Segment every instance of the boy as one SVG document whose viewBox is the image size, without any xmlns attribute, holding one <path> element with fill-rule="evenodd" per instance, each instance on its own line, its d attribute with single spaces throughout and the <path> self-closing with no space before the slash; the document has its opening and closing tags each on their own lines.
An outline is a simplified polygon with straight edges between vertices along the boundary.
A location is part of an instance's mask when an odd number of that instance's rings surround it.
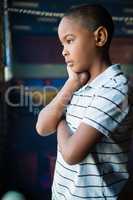
<svg viewBox="0 0 133 200">
<path fill-rule="evenodd" d="M 59 25 L 58 32 L 59 38 L 63 46 L 63 55 L 67 64 L 68 78 L 65 84 L 54 99 L 40 112 L 36 126 L 37 130 L 40 135 L 46 135 L 51 134 L 57 130 L 58 151 L 52 190 L 52 200 L 70 200 L 87 199 L 114 200 L 118 199 L 119 194 L 126 183 L 129 176 L 127 168 L 129 143 L 130 139 L 130 132 L 126 130 L 124 125 L 129 112 L 128 99 L 128 92 L 127 81 L 121 70 L 120 65 L 111 63 L 109 56 L 109 48 L 113 34 L 114 28 L 111 16 L 102 6 L 96 5 L 83 5 L 69 10 L 62 19 Z M 63 116 L 66 109 L 65 119 Z"/>
</svg>

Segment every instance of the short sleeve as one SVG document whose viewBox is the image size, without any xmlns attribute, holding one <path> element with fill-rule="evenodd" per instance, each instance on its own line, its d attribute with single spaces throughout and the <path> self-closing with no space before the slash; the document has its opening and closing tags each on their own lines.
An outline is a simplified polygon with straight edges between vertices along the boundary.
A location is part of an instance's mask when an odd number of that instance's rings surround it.
<svg viewBox="0 0 133 200">
<path fill-rule="evenodd" d="M 94 96 L 94 98 L 91 104 L 87 108 L 84 116 L 83 121 L 84 122 L 91 126 L 95 128 L 99 131 L 106 136 L 108 136 L 113 133 L 113 132 L 121 123 L 127 114 L 129 109 L 128 104 L 128 100 L 127 93 L 124 93 L 119 90 L 115 88 L 111 88 L 113 89 L 103 90 L 100 95 L 100 93 Z"/>
</svg>

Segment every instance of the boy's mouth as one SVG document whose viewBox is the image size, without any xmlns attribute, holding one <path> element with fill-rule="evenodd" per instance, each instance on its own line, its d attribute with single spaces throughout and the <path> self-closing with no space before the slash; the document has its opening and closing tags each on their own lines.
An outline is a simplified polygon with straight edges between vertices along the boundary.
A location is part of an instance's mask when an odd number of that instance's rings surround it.
<svg viewBox="0 0 133 200">
<path fill-rule="evenodd" d="M 68 62 L 67 65 L 67 66 L 72 67 L 73 65 L 73 63 L 72 62 Z"/>
<path fill-rule="evenodd" d="M 66 60 L 67 65 L 71 67 L 73 64 L 73 62 L 68 60 L 67 62 Z"/>
</svg>

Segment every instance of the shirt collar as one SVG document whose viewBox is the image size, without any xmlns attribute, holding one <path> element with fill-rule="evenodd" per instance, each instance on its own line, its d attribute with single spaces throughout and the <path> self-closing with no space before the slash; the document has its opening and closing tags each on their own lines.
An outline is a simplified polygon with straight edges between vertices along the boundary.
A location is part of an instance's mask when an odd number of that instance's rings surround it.
<svg viewBox="0 0 133 200">
<path fill-rule="evenodd" d="M 101 87 L 103 85 L 111 78 L 115 76 L 117 73 L 121 72 L 121 69 L 120 64 L 114 64 L 110 66 L 104 71 L 100 74 L 93 80 L 89 83 L 88 83 L 81 88 L 81 89 L 85 89 L 86 87 L 95 88 Z"/>
</svg>

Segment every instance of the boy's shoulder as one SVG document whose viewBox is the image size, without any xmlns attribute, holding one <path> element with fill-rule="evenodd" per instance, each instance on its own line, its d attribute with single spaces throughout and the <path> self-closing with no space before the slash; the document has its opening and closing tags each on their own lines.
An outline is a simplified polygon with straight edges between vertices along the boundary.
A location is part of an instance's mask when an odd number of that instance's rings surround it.
<svg viewBox="0 0 133 200">
<path fill-rule="evenodd" d="M 118 68 L 116 68 L 116 73 L 114 73 L 113 68 L 112 73 L 113 75 L 108 78 L 106 78 L 106 82 L 105 80 L 104 84 L 100 85 L 100 87 L 102 90 L 103 91 L 107 92 L 105 91 L 110 90 L 111 93 L 112 89 L 114 91 L 118 91 L 119 93 L 119 91 L 127 93 L 128 89 L 128 79 L 125 75 L 121 69 L 121 66 L 120 65 L 116 66 L 118 65 L 115 66 L 120 67 L 118 71 Z M 110 69 L 110 73 L 111 75 L 111 71 Z"/>
<path fill-rule="evenodd" d="M 97 96 L 101 96 L 111 100 L 113 99 L 117 100 L 124 99 L 128 96 L 129 91 L 128 80 L 127 78 L 121 70 L 120 72 L 113 76 L 109 78 L 107 78 L 105 82 L 95 89 L 95 94 L 93 95 Z"/>
</svg>

